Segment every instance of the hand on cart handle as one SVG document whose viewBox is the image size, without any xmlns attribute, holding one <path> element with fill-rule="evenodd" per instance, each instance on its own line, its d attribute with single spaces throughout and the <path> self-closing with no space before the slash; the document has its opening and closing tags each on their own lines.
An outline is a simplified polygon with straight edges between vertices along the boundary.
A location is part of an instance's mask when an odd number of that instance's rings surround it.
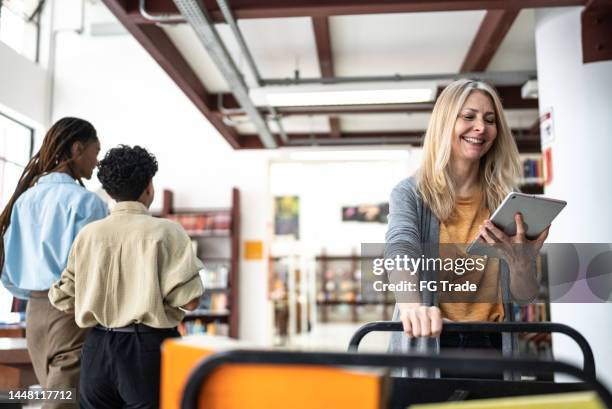
<svg viewBox="0 0 612 409">
<path fill-rule="evenodd" d="M 432 306 L 426 306 L 416 303 L 399 303 L 400 315 L 404 331 L 409 337 L 438 337 L 442 330 L 442 325 L 443 321 L 441 311 L 438 307 Z"/>
</svg>

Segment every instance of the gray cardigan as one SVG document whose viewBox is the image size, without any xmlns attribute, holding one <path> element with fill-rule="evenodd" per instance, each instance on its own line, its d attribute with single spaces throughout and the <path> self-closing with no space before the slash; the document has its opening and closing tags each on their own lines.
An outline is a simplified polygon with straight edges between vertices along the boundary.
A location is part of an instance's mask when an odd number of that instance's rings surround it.
<svg viewBox="0 0 612 409">
<path fill-rule="evenodd" d="M 393 190 L 390 197 L 389 206 L 388 228 L 385 238 L 385 258 L 392 258 L 398 255 L 407 255 L 418 258 L 423 254 L 429 257 L 437 257 L 439 238 L 439 221 L 424 202 L 418 193 L 416 185 L 416 178 L 412 176 L 401 181 Z M 427 338 L 410 338 L 404 333 L 394 332 L 391 336 L 389 347 L 389 352 L 412 352 L 416 351 L 424 353 L 439 350 L 439 344 L 437 339 Z M 433 294 L 426 293 L 422 295 L 424 305 L 436 305 Z M 431 276 L 432 272 L 422 270 L 419 274 L 421 279 Z M 396 304 L 393 316 L 393 321 L 399 320 L 399 310 Z"/>
<path fill-rule="evenodd" d="M 419 257 L 423 254 L 427 257 L 437 257 L 439 244 L 439 221 L 423 201 L 418 192 L 416 178 L 412 176 L 401 181 L 393 190 L 390 197 L 389 208 L 388 228 L 385 240 L 385 257 L 390 258 L 406 254 L 412 257 Z M 430 338 L 410 338 L 404 333 L 392 333 L 389 348 L 390 352 L 415 352 L 429 353 L 439 351 L 439 340 Z M 509 300 L 508 271 L 505 263 L 501 263 L 502 300 Z M 423 305 L 437 305 L 435 294 L 421 293 Z M 435 271 L 419 271 L 419 279 L 435 279 Z M 510 317 L 509 305 L 504 303 L 506 320 Z M 393 316 L 393 320 L 399 320 L 399 310 L 396 305 Z M 504 346 L 504 351 L 508 350 Z"/>
</svg>

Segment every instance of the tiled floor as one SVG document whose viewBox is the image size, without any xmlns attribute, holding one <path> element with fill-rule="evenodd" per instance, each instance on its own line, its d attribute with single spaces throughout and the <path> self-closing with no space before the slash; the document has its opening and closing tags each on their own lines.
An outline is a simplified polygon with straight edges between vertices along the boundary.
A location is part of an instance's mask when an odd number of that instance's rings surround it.
<svg viewBox="0 0 612 409">
<path fill-rule="evenodd" d="M 318 350 L 341 351 L 346 351 L 351 337 L 362 324 L 338 323 L 318 323 L 310 333 L 294 336 L 289 343 L 290 347 L 302 350 Z M 369 333 L 361 342 L 360 347 L 360 351 L 377 352 L 386 352 L 389 339 L 389 333 Z"/>
</svg>

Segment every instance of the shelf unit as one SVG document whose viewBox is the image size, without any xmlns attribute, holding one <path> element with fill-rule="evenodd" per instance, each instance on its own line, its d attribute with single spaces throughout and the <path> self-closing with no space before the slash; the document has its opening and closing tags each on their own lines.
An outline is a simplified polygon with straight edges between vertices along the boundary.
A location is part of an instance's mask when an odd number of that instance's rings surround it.
<svg viewBox="0 0 612 409">
<path fill-rule="evenodd" d="M 524 305 L 512 304 L 513 314 L 512 321 L 517 322 L 551 322 L 549 286 L 547 258 L 546 253 L 540 253 L 536 259 L 536 270 L 540 283 L 538 295 L 534 302 Z M 521 357 L 525 356 L 534 357 L 545 360 L 549 360 L 553 358 L 552 342 L 552 336 L 548 333 L 518 333 L 518 351 Z M 529 378 L 535 380 L 552 380 L 551 376 L 544 377 L 535 375 L 523 374 Z"/>
<path fill-rule="evenodd" d="M 316 257 L 317 265 L 317 286 L 318 290 L 316 304 L 321 322 L 338 321 L 332 316 L 340 315 L 342 309 L 350 309 L 350 322 L 354 323 L 366 321 L 381 320 L 390 320 L 395 301 L 389 293 L 365 294 L 361 291 L 361 262 L 371 258 L 360 256 L 356 254 L 348 255 L 330 255 L 322 254 Z M 382 311 L 370 311 L 378 308 Z M 339 319 L 346 321 L 346 317 Z"/>
<path fill-rule="evenodd" d="M 314 284 L 314 266 L 310 259 L 293 254 L 292 255 L 276 256 L 269 257 L 269 298 L 273 306 L 274 332 L 274 342 L 276 346 L 289 345 L 293 337 L 309 332 L 312 327 L 315 313 L 313 304 Z"/>
<path fill-rule="evenodd" d="M 179 329 L 184 333 L 208 332 L 238 338 L 239 318 L 239 261 L 240 239 L 240 194 L 238 188 L 233 188 L 231 194 L 231 207 L 208 209 L 202 208 L 175 208 L 173 191 L 167 190 L 163 191 L 163 209 L 159 216 L 176 221 L 183 226 L 191 239 L 197 255 L 204 263 L 205 269 L 200 272 L 205 286 L 205 292 L 197 309 L 186 314 L 185 318 Z"/>
<path fill-rule="evenodd" d="M 521 179 L 519 187 L 521 192 L 529 194 L 544 194 L 544 171 L 542 155 L 540 154 L 520 154 L 521 166 Z"/>
</svg>

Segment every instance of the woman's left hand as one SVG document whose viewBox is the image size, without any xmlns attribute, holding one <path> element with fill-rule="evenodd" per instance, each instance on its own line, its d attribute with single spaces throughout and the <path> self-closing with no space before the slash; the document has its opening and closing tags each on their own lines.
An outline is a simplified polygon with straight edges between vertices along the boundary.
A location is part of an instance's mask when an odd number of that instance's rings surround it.
<svg viewBox="0 0 612 409">
<path fill-rule="evenodd" d="M 515 236 L 507 236 L 504 231 L 495 226 L 490 220 L 486 220 L 484 224 L 480 227 L 479 236 L 479 241 L 493 245 L 512 270 L 516 269 L 524 271 L 532 263 L 542 247 L 549 233 L 550 225 L 534 240 L 526 239 L 524 223 L 521 213 L 515 214 L 516 230 Z"/>
</svg>

